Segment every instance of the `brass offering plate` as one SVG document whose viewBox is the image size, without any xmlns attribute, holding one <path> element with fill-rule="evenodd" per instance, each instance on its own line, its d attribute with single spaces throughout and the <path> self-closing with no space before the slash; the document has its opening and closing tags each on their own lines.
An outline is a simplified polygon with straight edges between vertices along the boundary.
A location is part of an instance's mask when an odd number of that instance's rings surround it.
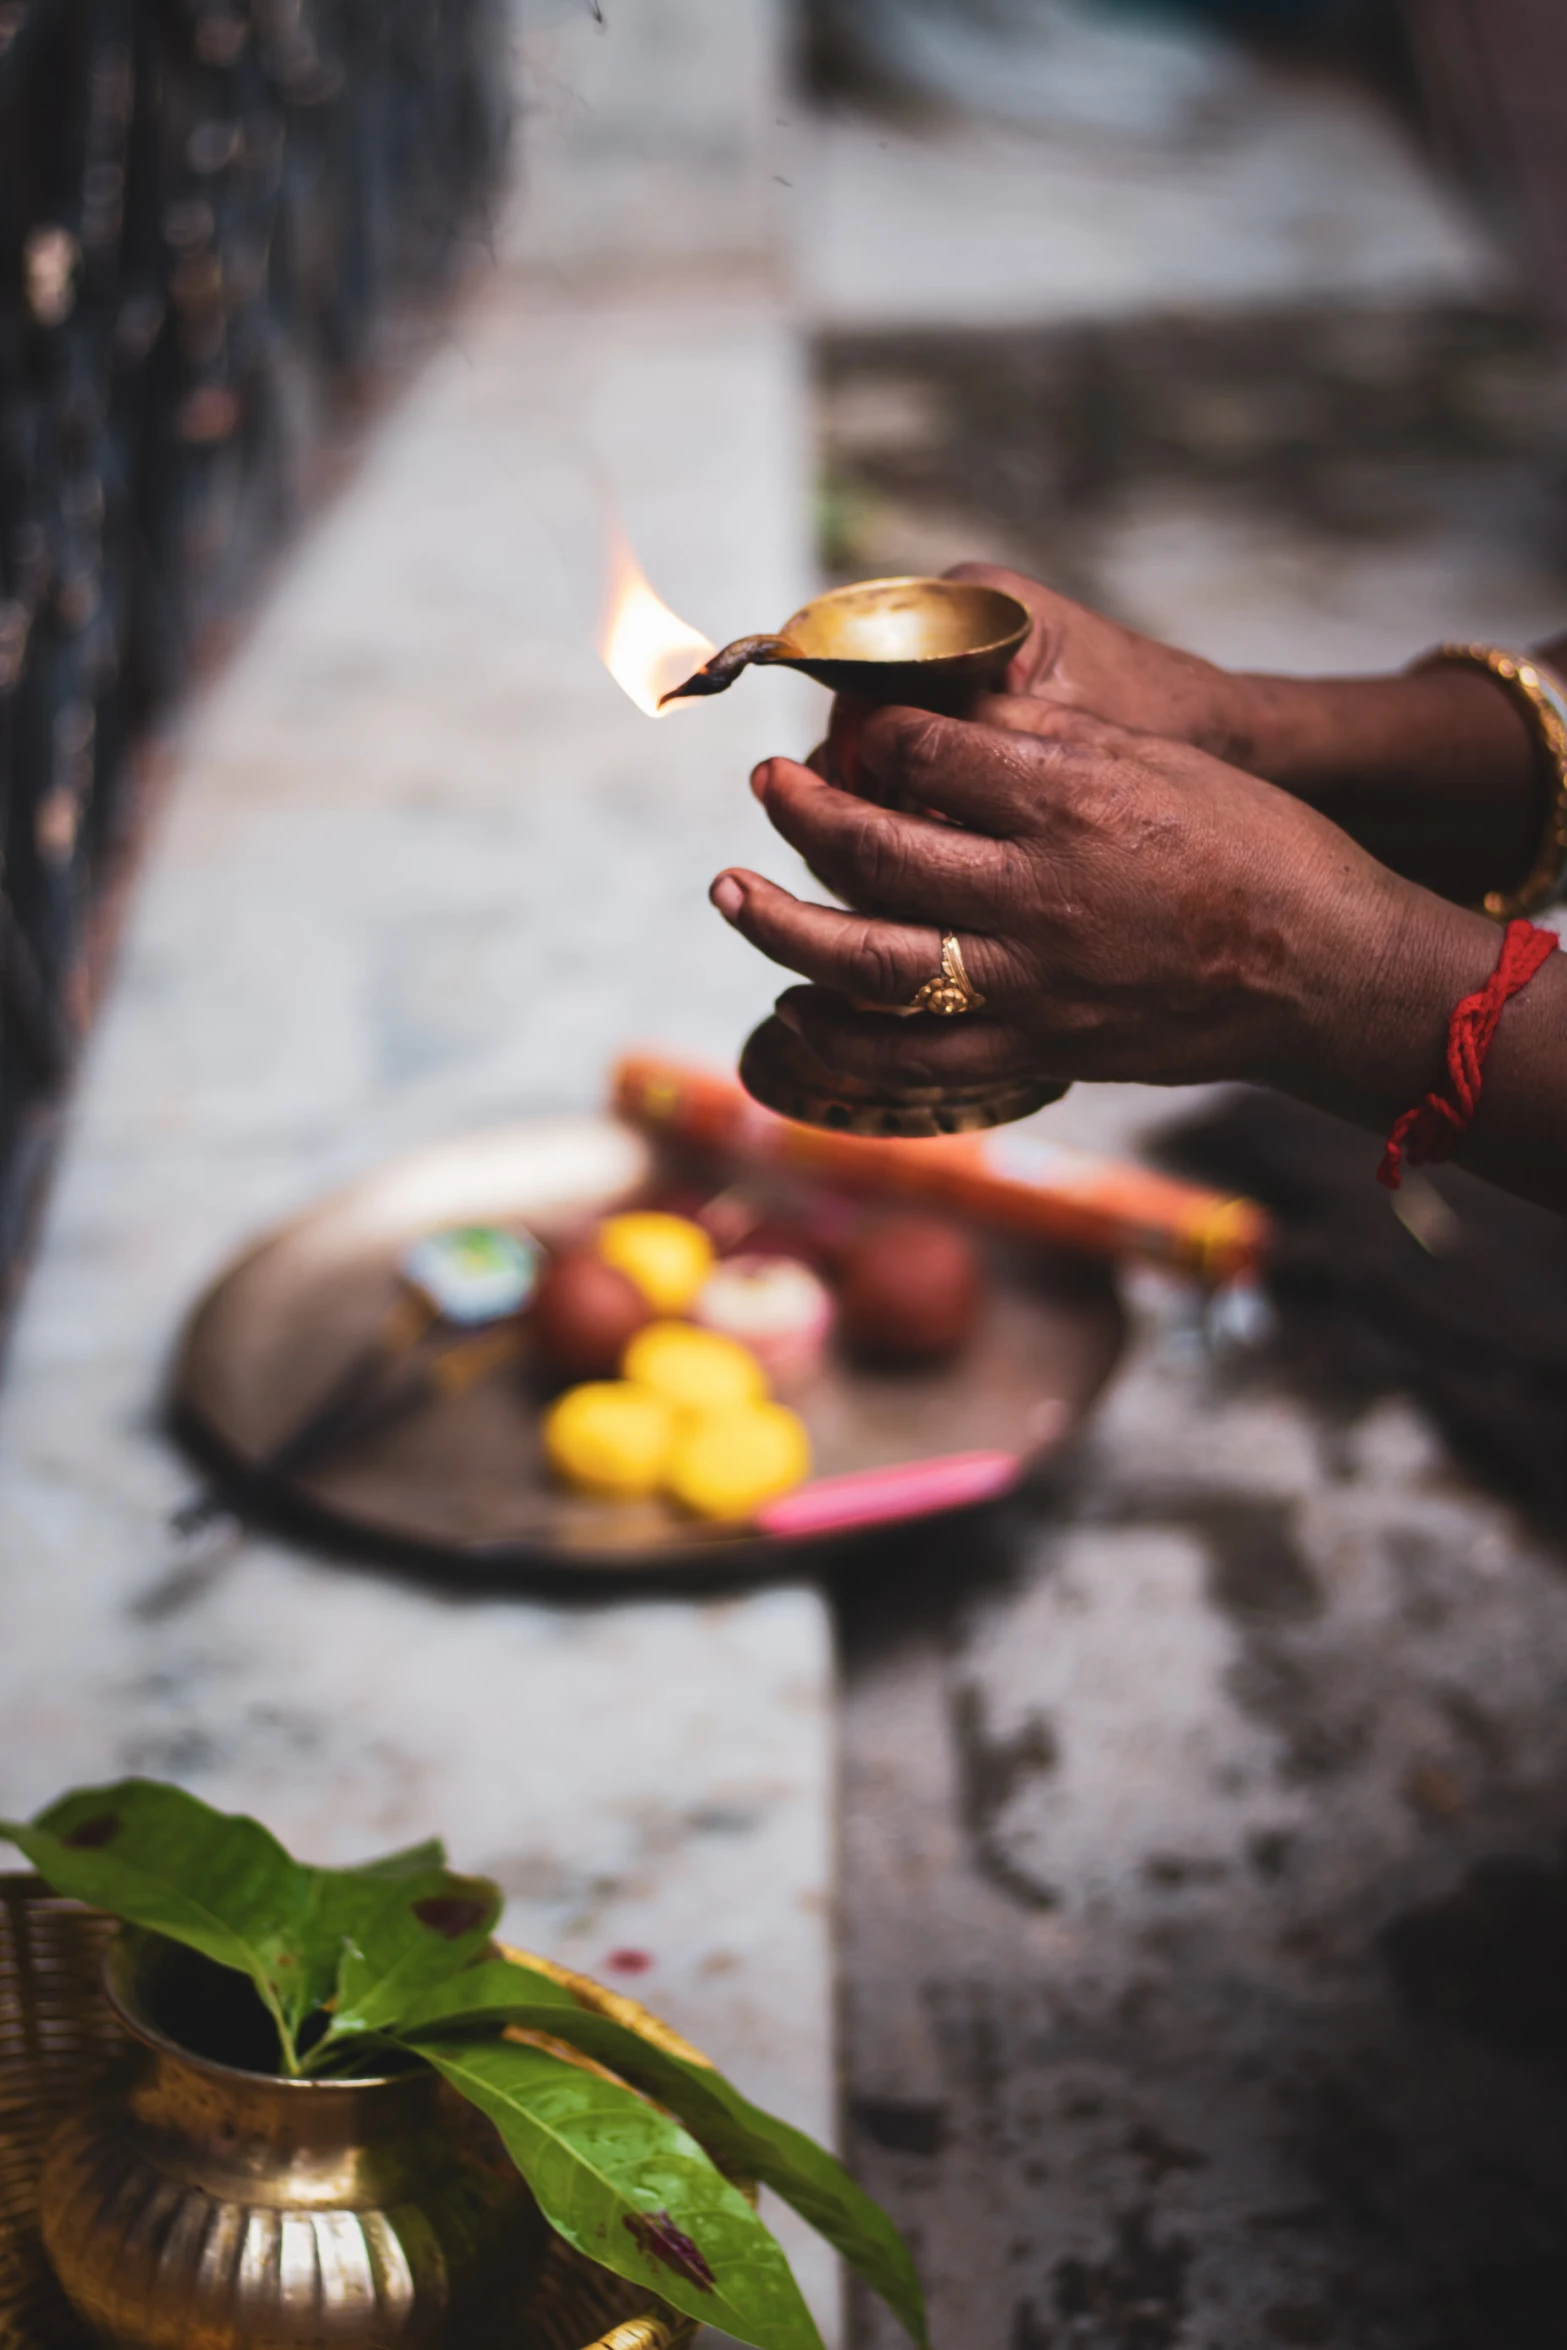
<svg viewBox="0 0 1567 2350">
<path fill-rule="evenodd" d="M 731 1163 L 664 1162 L 634 1129 L 608 1118 L 543 1119 L 470 1136 L 395 1162 L 264 1238 L 219 1279 L 194 1310 L 177 1362 L 173 1400 L 177 1421 L 203 1451 L 242 1480 L 375 1334 L 397 1290 L 396 1266 L 407 1243 L 433 1228 L 472 1220 L 523 1225 L 549 1245 L 567 1239 L 599 1212 L 658 1194 L 673 1174 L 717 1192 L 737 1179 Z M 546 1471 L 537 1430 L 542 1390 L 524 1360 L 460 1397 L 441 1398 L 294 1481 L 244 1483 L 244 1508 L 300 1514 L 341 1537 L 460 1563 L 470 1573 L 585 1576 L 751 1576 L 797 1568 L 802 1557 L 861 1545 L 880 1528 L 793 1542 L 691 1521 L 666 1502 L 608 1503 L 567 1493 Z M 1111 1372 L 1122 1341 L 1121 1313 L 1109 1267 L 1083 1256 L 1010 1248 L 993 1252 L 986 1308 L 976 1335 L 953 1365 L 930 1373 L 871 1374 L 830 1356 L 812 1384 L 787 1398 L 807 1422 L 819 1476 L 974 1450 L 1014 1450 L 1039 1466 L 1077 1430 Z"/>
</svg>

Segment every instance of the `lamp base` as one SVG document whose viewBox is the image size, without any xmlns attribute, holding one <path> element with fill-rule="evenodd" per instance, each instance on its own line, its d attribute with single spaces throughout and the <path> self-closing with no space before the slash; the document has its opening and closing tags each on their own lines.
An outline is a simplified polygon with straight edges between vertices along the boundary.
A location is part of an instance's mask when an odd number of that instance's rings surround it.
<svg viewBox="0 0 1567 2350">
<path fill-rule="evenodd" d="M 741 1052 L 738 1075 L 747 1092 L 764 1107 L 799 1123 L 875 1138 L 930 1138 L 986 1129 L 1018 1120 L 1060 1098 L 1069 1089 L 1066 1084 L 1033 1080 L 995 1080 L 975 1085 L 885 1089 L 829 1070 L 773 1015 L 753 1032 Z"/>
</svg>

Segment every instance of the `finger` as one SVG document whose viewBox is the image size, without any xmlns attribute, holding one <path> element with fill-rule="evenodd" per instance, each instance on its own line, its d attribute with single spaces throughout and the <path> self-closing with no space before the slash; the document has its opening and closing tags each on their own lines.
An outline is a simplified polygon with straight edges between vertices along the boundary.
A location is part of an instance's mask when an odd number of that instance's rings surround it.
<svg viewBox="0 0 1567 2350">
<path fill-rule="evenodd" d="M 974 722 L 1006 732 L 1066 743 L 1083 743 L 1101 749 L 1122 748 L 1129 740 L 1145 741 L 1147 737 L 1123 725 L 1071 706 L 1032 695 L 999 694 L 980 697 L 969 714 Z"/>
<path fill-rule="evenodd" d="M 871 706 L 851 695 L 838 693 L 831 706 L 827 744 L 827 777 L 847 790 L 864 790 L 865 784 L 859 752 L 859 739 L 864 720 Z"/>
<path fill-rule="evenodd" d="M 922 1015 L 900 1022 L 847 1005 L 838 995 L 810 986 L 789 989 L 778 1001 L 777 1014 L 829 1071 L 873 1082 L 910 1085 L 975 1084 L 995 1079 L 1041 1077 L 1038 1041 L 982 1013 L 944 1020 Z"/>
<path fill-rule="evenodd" d="M 901 1009 L 941 967 L 941 934 L 937 928 L 892 922 L 801 901 L 753 872 L 732 868 L 716 879 L 709 896 L 719 911 L 762 953 L 813 981 L 863 1003 Z M 993 941 L 963 933 L 961 942 L 964 964 L 974 988 L 985 997 L 1006 986 L 1009 974 L 1007 953 Z"/>
<path fill-rule="evenodd" d="M 944 577 L 994 587 L 1022 604 L 1030 616 L 1031 626 L 1026 640 L 1007 668 L 1006 683 L 1009 692 L 1022 695 L 1052 668 L 1061 650 L 1065 618 L 1072 608 L 1070 601 L 1036 580 L 1005 567 L 979 562 L 964 562 L 949 568 Z"/>
<path fill-rule="evenodd" d="M 1009 890 L 1009 852 L 1003 844 L 959 828 L 884 809 L 823 783 L 794 761 L 776 758 L 764 764 L 759 797 L 773 825 L 832 892 L 864 911 L 943 926 L 989 926 Z"/>
<path fill-rule="evenodd" d="M 831 771 L 828 747 L 825 743 L 816 746 L 803 764 L 826 785 L 835 785 Z M 767 775 L 772 762 L 763 760 L 752 772 L 750 781 L 753 794 L 765 807 Z M 830 895 L 839 895 L 836 884 L 825 871 L 820 871 L 806 858 L 807 866 L 812 878 Z"/>
<path fill-rule="evenodd" d="M 1001 838 L 1024 836 L 1035 829 L 1032 818 L 1056 768 L 1082 755 L 1080 747 L 1064 736 L 1046 739 L 907 708 L 887 707 L 870 712 L 861 731 L 860 746 L 864 769 L 876 779 L 875 797 L 881 802 L 926 807 L 980 834 Z"/>
</svg>

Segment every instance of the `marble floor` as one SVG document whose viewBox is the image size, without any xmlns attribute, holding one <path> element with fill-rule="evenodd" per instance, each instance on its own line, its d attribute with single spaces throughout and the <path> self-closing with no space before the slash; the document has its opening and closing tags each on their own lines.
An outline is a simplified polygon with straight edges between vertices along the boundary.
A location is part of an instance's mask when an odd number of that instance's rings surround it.
<svg viewBox="0 0 1567 2350">
<path fill-rule="evenodd" d="M 801 1584 L 727 1597 L 577 1606 L 448 1590 L 259 1537 L 171 1594 L 168 1512 L 192 1481 L 160 1425 L 160 1395 L 182 1314 L 227 1258 L 266 1225 L 396 1152 L 502 1119 L 599 1107 L 610 1061 L 635 1035 L 722 1059 L 773 994 L 768 975 L 704 901 L 717 866 L 762 851 L 747 767 L 807 723 L 790 681 L 657 726 L 606 676 L 593 647 L 607 517 L 616 510 L 663 594 L 718 636 L 792 609 L 810 584 L 808 423 L 800 348 L 776 298 L 725 79 L 706 87 L 709 116 L 667 113 L 659 153 L 635 158 L 613 219 L 644 218 L 639 192 L 717 204 L 732 250 L 716 257 L 688 225 L 658 294 L 579 284 L 549 229 L 549 196 L 511 206 L 435 346 L 368 435 L 345 489 L 311 521 L 229 663 L 183 712 L 161 751 L 167 777 L 106 1004 L 77 1086 L 41 1246 L 13 1333 L 0 1426 L 0 1774 L 6 1808 L 27 1812 L 66 1786 L 135 1770 L 173 1776 L 216 1803 L 253 1809 L 308 1858 L 340 1859 L 441 1831 L 459 1862 L 502 1881 L 511 1936 L 632 1986 L 727 2065 L 755 2098 L 832 2137 L 833 1662 L 824 1600 Z M 687 27 L 719 26 L 756 91 L 769 87 L 774 11 L 688 3 Z M 524 113 L 519 156 L 568 199 L 593 177 L 592 158 Z M 835 2265 L 797 2228 L 788 2239 L 829 2334 L 835 2329 Z M 528 110 L 536 108 L 546 27 L 519 25 L 519 71 Z M 638 59 L 599 42 L 581 69 L 632 75 Z"/>
</svg>

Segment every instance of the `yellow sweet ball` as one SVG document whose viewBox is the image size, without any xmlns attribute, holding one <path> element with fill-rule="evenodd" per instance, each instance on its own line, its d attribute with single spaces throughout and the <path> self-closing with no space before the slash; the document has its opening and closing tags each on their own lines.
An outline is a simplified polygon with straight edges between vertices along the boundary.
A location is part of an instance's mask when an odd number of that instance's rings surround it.
<svg viewBox="0 0 1567 2350">
<path fill-rule="evenodd" d="M 623 1381 L 600 1381 L 581 1384 L 558 1397 L 543 1415 L 542 1436 L 547 1459 L 555 1472 L 578 1491 L 609 1498 L 632 1499 L 648 1496 L 660 1488 L 670 1458 L 676 1418 L 669 1404 L 650 1389 Z"/>
<path fill-rule="evenodd" d="M 806 1430 L 796 1413 L 777 1403 L 759 1403 L 691 1417 L 679 1427 L 669 1460 L 665 1484 L 669 1496 L 693 1515 L 713 1520 L 746 1519 L 760 1506 L 799 1485 L 811 1471 L 811 1450 Z"/>
<path fill-rule="evenodd" d="M 660 1314 L 684 1312 L 702 1288 L 716 1260 L 713 1245 L 704 1228 L 688 1219 L 664 1212 L 638 1211 L 611 1216 L 599 1227 L 597 1249 L 602 1259 L 626 1275 Z"/>
<path fill-rule="evenodd" d="M 631 1338 L 620 1361 L 623 1378 L 649 1389 L 680 1414 L 725 1410 L 762 1403 L 769 1393 L 767 1378 L 754 1354 L 738 1340 L 682 1322 L 653 1322 Z"/>
</svg>

